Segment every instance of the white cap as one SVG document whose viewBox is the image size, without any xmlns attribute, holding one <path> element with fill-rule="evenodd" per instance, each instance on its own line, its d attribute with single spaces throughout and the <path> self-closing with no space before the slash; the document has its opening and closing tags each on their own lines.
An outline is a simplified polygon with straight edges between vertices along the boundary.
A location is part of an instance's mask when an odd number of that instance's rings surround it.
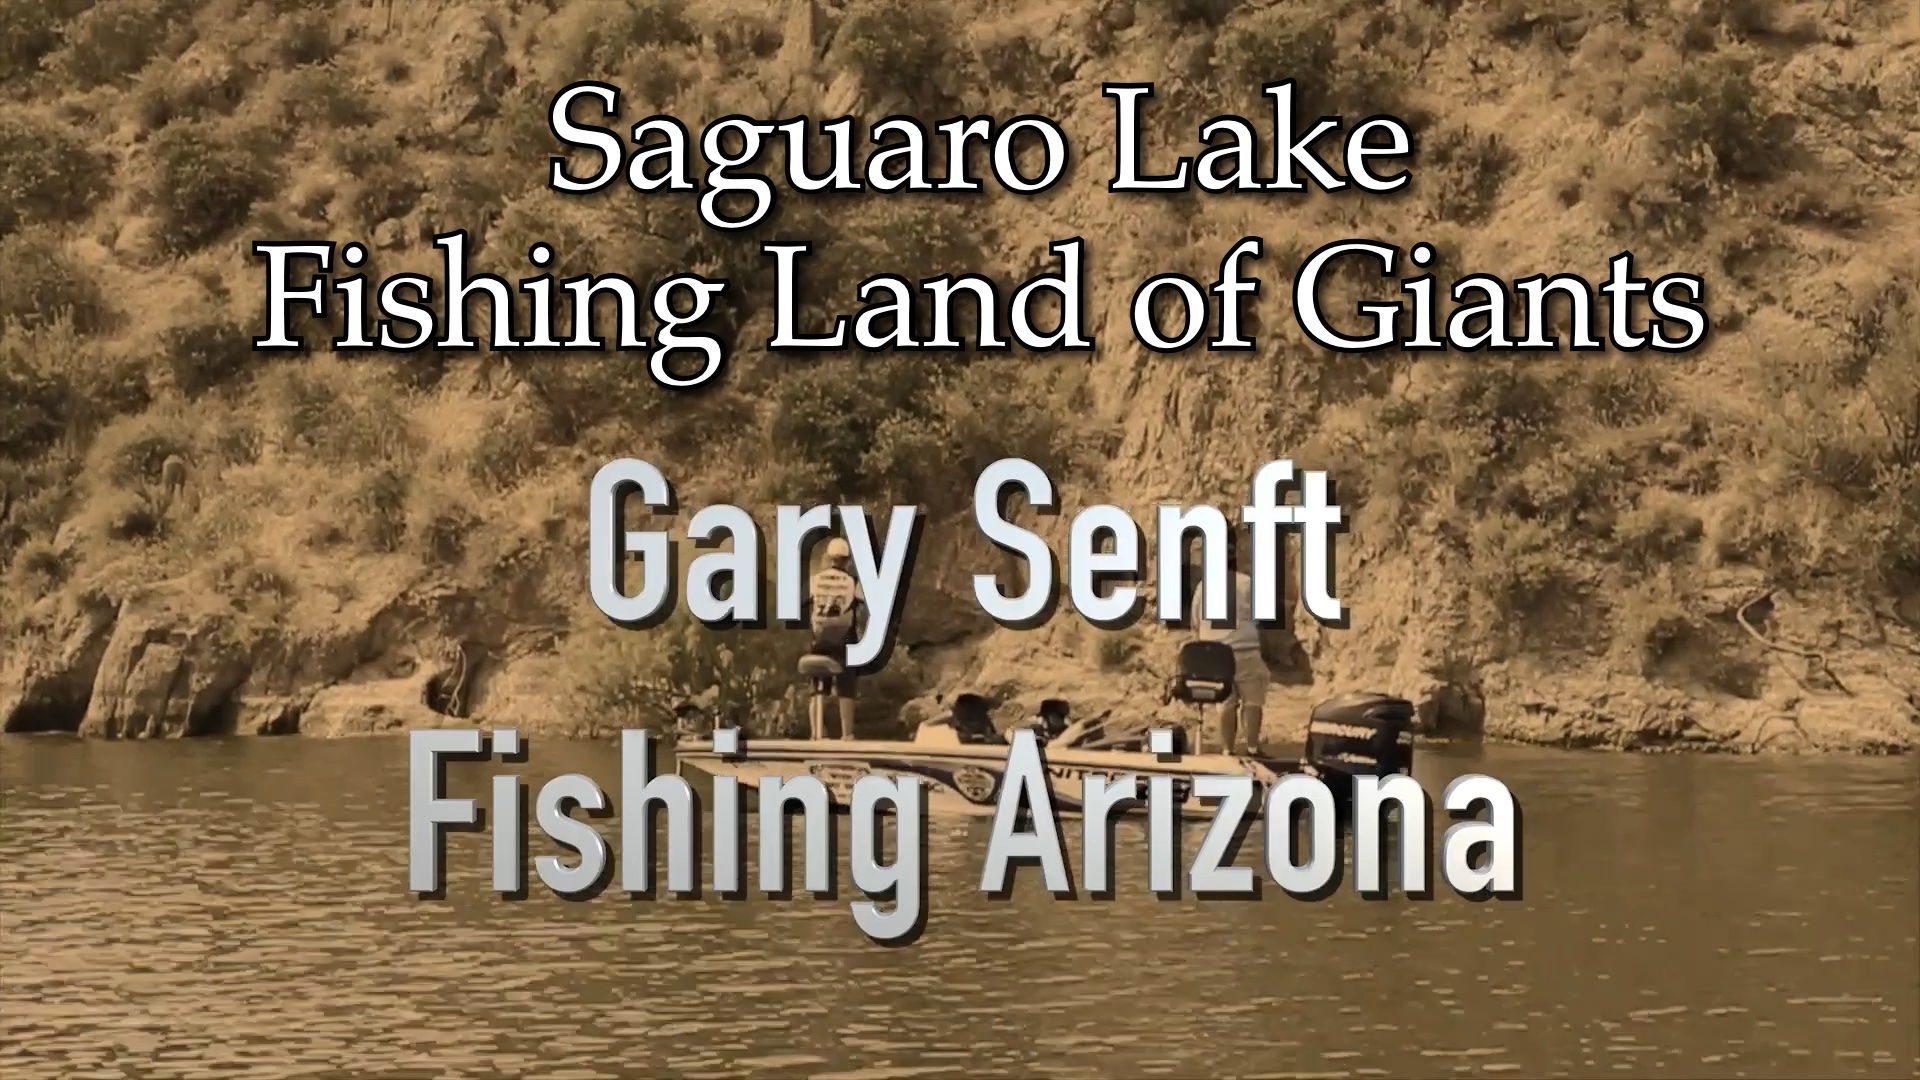
<svg viewBox="0 0 1920 1080">
<path fill-rule="evenodd" d="M 851 559 L 851 549 L 849 543 L 842 537 L 833 537 L 828 542 L 826 549 L 826 556 L 829 560 L 838 559 Z"/>
</svg>

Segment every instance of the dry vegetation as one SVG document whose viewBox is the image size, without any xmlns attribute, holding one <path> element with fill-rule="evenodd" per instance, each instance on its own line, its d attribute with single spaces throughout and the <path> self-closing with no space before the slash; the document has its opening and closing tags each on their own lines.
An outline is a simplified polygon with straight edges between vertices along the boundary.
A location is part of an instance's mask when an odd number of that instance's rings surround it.
<svg viewBox="0 0 1920 1080">
<path fill-rule="evenodd" d="M 916 501 L 950 517 L 983 464 L 1011 453 L 1042 460 L 1083 501 L 1236 498 L 1257 452 L 1333 469 L 1375 581 L 1356 604 L 1408 607 L 1428 565 L 1456 589 L 1445 647 L 1381 642 L 1398 613 L 1321 657 L 1328 678 L 1405 671 L 1501 703 L 1472 671 L 1583 668 L 1676 687 L 1698 702 L 1768 698 L 1745 673 L 1771 656 L 1734 625 L 1723 592 L 1865 597 L 1886 621 L 1865 648 L 1890 686 L 1920 693 L 1920 657 L 1890 639 L 1920 619 L 1920 265 L 1918 18 L 1893 3 L 1857 0 L 1850 26 L 1816 2 L 1333 0 L 931 4 L 894 0 L 818 4 L 809 48 L 786 5 L 605 0 L 0 0 L 0 543 L 13 726 L 71 726 L 33 681 L 76 599 L 172 583 L 172 607 L 214 609 L 254 673 L 235 693 L 303 696 L 354 675 L 354 665 L 269 676 L 264 651 L 322 637 L 322 623 L 409 605 L 428 624 L 556 679 L 576 729 L 659 716 L 648 678 L 763 704 L 787 687 L 794 637 L 686 627 L 622 636 L 581 615 L 585 478 L 609 455 L 666 463 L 684 502 Z M 1049 198 L 787 200 L 780 222 L 741 238 L 701 227 L 687 198 L 559 200 L 545 191 L 546 103 L 560 84 L 593 76 L 622 85 L 629 120 L 658 109 L 697 124 L 720 115 L 1050 114 L 1069 127 L 1080 166 Z M 432 264 L 432 234 L 470 229 L 483 264 L 516 279 L 534 238 L 554 243 L 564 271 L 616 270 L 642 282 L 689 269 L 735 282 L 713 323 L 735 341 L 725 385 L 692 397 L 656 388 L 634 356 L 257 354 L 262 273 L 249 242 L 321 236 L 368 241 L 383 273 Z M 1149 273 L 1182 268 L 1205 280 L 1237 236 L 1267 237 L 1260 353 L 1227 358 L 1135 356 L 1120 317 L 1106 317 L 1095 361 L 974 355 L 850 355 L 813 361 L 765 355 L 770 236 L 815 241 L 819 296 L 844 298 L 871 272 L 1031 274 L 1049 239 L 1079 233 L 1097 261 L 1087 302 L 1102 310 Z M 1707 276 L 1716 339 L 1692 356 L 1345 357 L 1303 345 L 1283 305 L 1295 256 L 1345 235 L 1436 243 L 1443 274 L 1603 273 L 1607 257 L 1630 248 L 1648 276 L 1685 269 Z M 1102 79 L 1156 81 L 1155 153 L 1190 148 L 1198 121 L 1239 110 L 1263 126 L 1257 84 L 1286 76 L 1324 112 L 1407 116 L 1421 140 L 1412 195 L 1384 200 L 1174 199 L 1123 206 L 1106 196 L 1112 111 Z M 172 453 L 191 463 L 188 497 L 169 503 L 158 470 Z M 1088 670 L 1125 668 L 1142 646 L 1132 639 L 1095 648 Z M 921 690 L 904 662 L 882 698 Z M 1341 295 L 1377 299 L 1391 284 L 1352 280 Z M 360 635 L 368 658 L 397 646 Z"/>
</svg>

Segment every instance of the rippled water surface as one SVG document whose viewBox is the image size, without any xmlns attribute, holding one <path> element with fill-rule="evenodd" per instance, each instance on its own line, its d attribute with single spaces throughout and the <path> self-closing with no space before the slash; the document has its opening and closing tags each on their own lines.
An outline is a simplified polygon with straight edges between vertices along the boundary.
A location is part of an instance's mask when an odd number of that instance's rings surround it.
<svg viewBox="0 0 1920 1080">
<path fill-rule="evenodd" d="M 839 900 L 630 899 L 616 888 L 589 902 L 562 902 L 542 888 L 517 904 L 488 893 L 486 837 L 450 836 L 447 900 L 416 900 L 406 892 L 406 741 L 236 740 L 138 745 L 11 737 L 0 741 L 0 1077 L 105 1078 L 854 1076 L 858 1077 L 1595 1076 L 1910 1077 L 1920 1070 L 1920 789 L 1913 761 L 1776 761 L 1562 754 L 1515 750 L 1425 756 L 1420 777 L 1436 792 L 1453 773 L 1486 770 L 1508 782 L 1525 808 L 1525 899 L 1502 902 L 1360 900 L 1347 887 L 1326 902 L 1154 900 L 1146 889 L 1143 829 L 1122 830 L 1117 900 L 1054 901 L 1026 871 L 1009 901 L 988 900 L 977 889 L 988 824 L 935 821 L 930 831 L 931 919 L 918 945 L 883 949 L 866 941 Z M 454 765 L 454 794 L 480 795 L 493 768 L 524 770 L 531 781 L 579 770 L 617 791 L 619 758 L 612 745 L 545 742 L 524 766 Z"/>
</svg>

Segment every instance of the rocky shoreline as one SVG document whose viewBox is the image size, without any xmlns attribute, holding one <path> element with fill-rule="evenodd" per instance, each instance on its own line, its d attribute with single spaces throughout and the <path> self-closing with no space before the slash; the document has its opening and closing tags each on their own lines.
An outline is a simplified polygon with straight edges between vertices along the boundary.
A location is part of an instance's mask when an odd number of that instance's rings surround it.
<svg viewBox="0 0 1920 1080">
<path fill-rule="evenodd" d="M 180 585 L 145 588 L 118 599 L 95 589 L 49 596 L 28 614 L 0 656 L 0 730 L 123 739 L 240 735 L 356 736 L 430 727 L 505 724 L 550 737 L 592 737 L 622 725 L 588 720 L 570 706 L 552 637 L 481 614 L 471 596 L 450 588 L 415 586 L 302 614 L 300 631 L 245 632 L 250 621 Z M 1281 667 L 1266 712 L 1271 737 L 1298 739 L 1312 703 L 1345 690 L 1379 687 L 1415 700 L 1427 737 L 1610 751 L 1879 755 L 1911 752 L 1920 726 L 1920 653 L 1904 625 L 1858 611 L 1850 624 L 1823 608 L 1770 598 L 1770 630 L 1790 640 L 1829 640 L 1830 651 L 1752 647 L 1729 661 L 1746 681 L 1743 695 L 1701 688 L 1715 674 L 1696 656 L 1686 659 L 1690 681 L 1610 670 L 1606 662 L 1509 661 L 1472 665 L 1425 655 L 1419 635 L 1396 635 L 1396 649 L 1365 648 L 1367 628 L 1303 635 L 1296 651 L 1311 675 Z M 1029 713 L 1041 697 L 1065 697 L 1081 716 L 1109 710 L 1177 718 L 1184 714 L 1158 706 L 1160 675 L 1177 639 L 1156 628 L 1135 632 L 1128 657 L 1088 639 L 1089 630 L 1065 619 L 1031 632 L 988 631 L 895 654 L 896 700 L 871 707 L 863 725 L 877 737 L 897 733 L 949 694 L 968 689 L 996 701 L 1003 722 Z M 453 626 L 479 627 L 494 641 L 450 643 Z"/>
</svg>

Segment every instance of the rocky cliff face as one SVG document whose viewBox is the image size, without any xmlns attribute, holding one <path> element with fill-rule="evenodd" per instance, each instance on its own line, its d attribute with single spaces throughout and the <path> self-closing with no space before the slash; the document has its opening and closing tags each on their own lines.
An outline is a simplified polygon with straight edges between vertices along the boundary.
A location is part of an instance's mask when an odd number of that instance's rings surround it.
<svg viewBox="0 0 1920 1080">
<path fill-rule="evenodd" d="M 629 260 L 652 258 L 654 219 L 549 199 L 532 182 L 544 164 L 544 91 L 604 67 L 639 100 L 684 116 L 1038 112 L 1061 119 L 1075 150 L 1068 179 L 1042 197 L 982 197 L 960 220 L 984 264 L 1012 280 L 1046 268 L 1048 239 L 1086 238 L 1092 358 L 1009 360 L 1044 372 L 1065 513 L 1033 524 L 1062 552 L 1073 511 L 1108 501 L 1147 521 L 1160 502 L 1238 507 L 1254 469 L 1274 457 L 1330 472 L 1351 525 L 1336 547 L 1345 629 L 1297 618 L 1273 643 L 1272 729 L 1296 730 L 1314 699 L 1379 688 L 1415 699 L 1429 735 L 1641 750 L 1903 752 L 1920 732 L 1920 584 L 1891 551 L 1903 526 L 1898 452 L 1876 433 L 1868 362 L 1909 347 L 1860 312 L 1920 251 L 1913 116 L 1920 107 L 1920 28 L 1884 12 L 1826 26 L 1817 4 L 1680 6 L 1656 12 L 1581 5 L 1299 4 L 1300 22 L 1269 4 L 973 3 L 961 19 L 883 0 L 691 8 L 659 0 L 333 5 L 312 42 L 238 0 L 168 36 L 139 87 L 46 79 L 21 89 L 22 109 L 120 127 L 104 153 L 126 184 L 66 225 L 66 257 L 132 298 L 107 358 L 150 369 L 144 342 L 170 343 L 145 397 L 89 431 L 91 448 L 49 446 L 9 474 L 0 536 L 12 583 L 0 654 L 0 728 L 134 738 L 237 733 L 346 734 L 476 722 L 588 735 L 637 717 L 636 670 L 693 695 L 721 685 L 732 708 L 786 692 L 785 636 L 705 637 L 678 626 L 619 636 L 583 608 L 586 482 L 600 461 L 637 450 L 674 467 L 683 503 L 794 501 L 784 469 L 824 450 L 760 436 L 794 367 L 744 348 L 719 403 L 662 405 L 627 381 L 595 384 L 624 396 L 612 419 L 582 420 L 532 362 L 440 354 L 387 382 L 319 356 L 234 376 L 213 337 L 173 325 L 176 308 L 256 321 L 260 272 L 238 241 L 181 255 L 159 241 L 146 157 L 176 115 L 254 137 L 297 116 L 280 190 L 261 189 L 239 234 L 365 238 L 395 265 L 426 257 L 433 233 L 468 226 L 477 245 L 568 235 Z M 1448 274 L 1604 273 L 1607 258 L 1631 247 L 1648 273 L 1704 272 L 1716 329 L 1709 346 L 1681 358 L 1340 357 L 1303 344 L 1286 295 L 1301 255 L 1347 236 L 1440 246 Z M 1177 639 L 1152 625 L 1098 631 L 1067 610 L 1037 631 L 999 630 L 976 611 L 971 575 L 1007 568 L 952 498 L 936 504 L 893 660 L 870 701 L 875 734 L 963 689 L 990 694 L 1009 716 L 1053 696 L 1090 711 L 1153 711 Z M 1114 115 L 1104 80 L 1155 80 L 1154 161 L 1194 152 L 1197 122 L 1230 107 L 1266 124 L 1241 77 L 1249 58 L 1313 75 L 1356 116 L 1391 106 L 1419 124 L 1415 191 L 1397 198 L 1110 197 Z M 1155 356 L 1132 342 L 1128 301 L 1144 276 L 1176 270 L 1210 282 L 1225 251 L 1247 234 L 1265 238 L 1253 354 Z M 1795 121 L 1776 173 L 1728 164 L 1756 142 L 1706 130 L 1706 173 L 1682 170 L 1673 131 L 1710 105 L 1737 135 Z M 1736 54 L 1760 73 L 1726 92 L 1676 98 L 1675 75 Z M 197 453 L 191 507 L 155 504 L 151 467 L 174 448 Z M 871 233 L 836 239 L 889 258 L 935 246 L 941 235 Z M 946 423 L 911 406 L 849 438 L 878 443 Z M 948 57 L 932 79 L 882 77 L 904 41 Z M 1391 296 L 1394 281 L 1337 281 L 1338 310 Z M 729 251 L 695 244 L 673 256 L 711 270 Z M 89 367 L 89 416 L 120 388 Z M 1006 400 L 982 404 L 989 458 Z M 883 377 L 851 359 L 841 382 Z M 47 71 L 79 71 L 69 46 Z"/>
</svg>

